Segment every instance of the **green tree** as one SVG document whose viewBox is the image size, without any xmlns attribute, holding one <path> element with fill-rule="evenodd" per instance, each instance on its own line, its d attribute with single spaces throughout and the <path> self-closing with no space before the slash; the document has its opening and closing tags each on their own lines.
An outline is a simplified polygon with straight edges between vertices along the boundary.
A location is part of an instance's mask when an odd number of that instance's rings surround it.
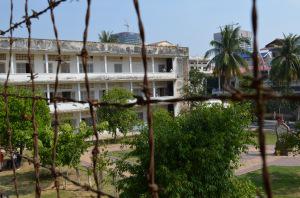
<svg viewBox="0 0 300 198">
<path fill-rule="evenodd" d="M 31 118 L 32 116 L 32 98 L 22 98 L 14 96 L 9 96 L 8 101 L 8 105 L 9 119 L 12 131 L 12 142 L 14 149 L 20 149 L 20 153 L 22 154 L 24 148 L 32 149 L 33 143 L 33 130 Z M 36 100 L 36 109 L 35 113 L 38 130 L 40 134 L 44 132 L 50 125 L 51 120 L 49 108 L 45 100 Z M 8 145 L 8 138 L 6 122 L 6 118 L 4 108 L 4 98 L 0 96 L 0 106 L 2 110 L 0 113 L 0 144 L 6 146 Z M 8 87 L 8 94 L 14 94 L 25 97 L 32 96 L 31 89 Z M 42 91 L 36 95 L 43 96 Z M 3 92 L 3 86 L 0 91 Z M 39 138 L 43 138 L 41 134 Z"/>
<path fill-rule="evenodd" d="M 270 78 L 273 84 L 273 89 L 281 93 L 286 94 L 291 94 L 293 91 L 290 86 L 290 82 L 293 80 L 298 80 L 300 76 L 300 48 L 299 44 L 300 40 L 300 36 L 292 34 L 284 35 L 284 39 L 277 42 L 279 46 L 277 50 L 277 56 L 272 60 L 271 65 L 272 65 L 270 73 Z M 299 104 L 289 101 L 279 100 L 281 101 L 274 101 L 269 104 L 273 104 L 274 110 L 280 113 L 284 112 L 289 114 L 293 112 L 298 107 L 298 113 L 297 119 L 299 119 Z"/>
<path fill-rule="evenodd" d="M 241 153 L 247 150 L 247 144 L 253 143 L 253 135 L 244 129 L 249 125 L 251 117 L 249 105 L 232 104 L 227 108 L 216 105 L 212 107 L 203 106 L 199 106 L 191 111 L 174 118 L 165 109 L 154 112 L 155 163 L 156 171 L 156 181 L 159 187 L 159 197 L 249 197 L 255 197 L 255 187 L 247 181 L 238 179 L 234 174 L 234 170 L 238 165 L 239 157 Z M 131 142 L 134 149 L 117 165 L 122 178 L 119 182 L 119 188 L 122 190 L 121 197 L 150 197 L 147 185 L 147 171 L 149 163 L 149 155 L 148 134 L 146 129 L 141 132 L 141 135 Z M 136 164 L 127 160 L 131 158 L 138 159 Z M 128 173 L 124 175 L 121 173 Z"/>
<path fill-rule="evenodd" d="M 284 39 L 280 41 L 278 51 L 278 56 L 277 56 L 273 59 L 271 63 L 272 67 L 270 72 L 270 76 L 272 81 L 275 85 L 282 84 L 286 85 L 288 88 L 290 81 L 299 79 L 300 75 L 300 61 L 299 57 L 300 53 L 300 48 L 299 44 L 300 40 L 300 36 L 292 34 L 287 35 L 289 36 L 284 35 Z"/>
<path fill-rule="evenodd" d="M 223 28 L 220 28 L 221 36 L 221 41 L 211 40 L 210 44 L 213 48 L 207 51 L 205 55 L 205 59 L 211 56 L 214 56 L 209 63 L 209 66 L 214 63 L 214 74 L 217 75 L 224 80 L 224 85 L 228 85 L 231 77 L 235 77 L 240 76 L 240 67 L 244 67 L 247 71 L 248 67 L 247 62 L 242 58 L 241 54 L 248 54 L 251 53 L 241 47 L 241 44 L 250 44 L 249 40 L 243 37 L 239 36 L 240 27 L 233 28 L 233 25 L 227 25 Z M 220 83 L 219 81 L 219 91 L 220 89 Z"/>
<path fill-rule="evenodd" d="M 191 97 L 205 95 L 207 91 L 207 78 L 206 74 L 203 73 L 198 70 L 199 69 L 192 68 L 189 72 L 189 78 L 188 82 L 184 85 L 182 90 L 184 98 L 185 97 Z M 191 106 L 197 105 L 199 102 L 190 102 L 188 103 L 192 105 Z"/>
<path fill-rule="evenodd" d="M 183 88 L 183 92 L 184 96 L 189 97 L 193 96 L 197 96 L 206 94 L 206 81 L 207 77 L 206 74 L 205 74 L 201 72 L 197 69 L 192 68 L 189 72 L 189 79 L 188 84 L 186 84 Z"/>
<path fill-rule="evenodd" d="M 116 140 L 117 134 L 117 130 L 125 135 L 126 135 L 128 131 L 132 130 L 133 128 L 134 127 L 138 125 L 139 121 L 137 114 L 137 113 L 134 108 L 130 108 L 111 106 L 101 106 L 97 111 L 98 119 L 102 122 L 106 121 L 108 124 L 108 128 L 109 132 L 111 132 L 115 140 Z M 102 100 L 103 102 L 125 104 L 134 99 L 133 94 L 127 90 L 123 88 L 114 88 L 106 93 L 103 97 Z"/>
<path fill-rule="evenodd" d="M 81 122 L 79 128 L 76 128 L 67 123 L 63 124 L 59 126 L 59 133 L 57 145 L 56 151 L 57 150 L 56 162 L 58 166 L 67 166 L 71 167 L 76 168 L 80 162 L 80 158 L 82 154 L 86 151 L 89 145 L 90 144 L 84 140 L 92 135 L 91 129 L 87 126 L 85 122 Z M 52 164 L 51 155 L 53 144 L 53 130 L 49 128 L 42 133 L 43 137 L 40 143 L 40 152 L 41 160 L 43 164 Z"/>
<path fill-rule="evenodd" d="M 98 36 L 99 36 L 99 41 L 103 43 L 116 43 L 117 41 L 118 40 L 114 37 L 112 35 L 113 32 L 106 31 L 102 31 Z"/>
</svg>

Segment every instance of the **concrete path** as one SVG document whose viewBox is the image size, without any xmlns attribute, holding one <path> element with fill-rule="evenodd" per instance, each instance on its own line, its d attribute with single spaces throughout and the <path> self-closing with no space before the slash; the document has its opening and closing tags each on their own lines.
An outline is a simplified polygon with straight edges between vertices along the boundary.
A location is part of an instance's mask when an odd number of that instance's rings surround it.
<svg viewBox="0 0 300 198">
<path fill-rule="evenodd" d="M 261 169 L 262 167 L 262 162 L 259 150 L 253 147 L 250 147 L 248 153 L 242 155 L 241 157 L 240 164 L 241 162 L 241 167 L 235 171 L 236 175 L 240 175 L 257 170 Z M 274 166 L 300 166 L 300 157 L 299 155 L 295 156 L 275 156 L 274 153 L 275 149 L 274 145 L 267 145 L 266 148 L 267 165 L 269 166 L 273 165 Z"/>
<path fill-rule="evenodd" d="M 250 150 L 246 153 L 241 155 L 241 157 L 240 161 L 241 165 L 235 172 L 236 175 L 240 175 L 257 170 L 261 169 L 262 167 L 262 162 L 259 150 L 252 146 L 248 148 Z M 269 166 L 273 165 L 274 166 L 300 166 L 300 155 L 296 156 L 275 156 L 274 154 L 275 148 L 274 150 L 274 145 L 266 145 L 267 161 L 267 165 Z M 129 146 L 125 146 L 121 144 L 111 144 L 107 146 L 99 148 L 101 152 L 105 151 L 109 151 L 109 152 L 126 150 L 130 149 Z M 91 152 L 92 152 L 93 147 L 90 147 L 87 152 L 83 155 L 81 157 L 81 164 L 86 167 L 90 167 L 92 164 L 91 158 L 92 156 Z"/>
</svg>

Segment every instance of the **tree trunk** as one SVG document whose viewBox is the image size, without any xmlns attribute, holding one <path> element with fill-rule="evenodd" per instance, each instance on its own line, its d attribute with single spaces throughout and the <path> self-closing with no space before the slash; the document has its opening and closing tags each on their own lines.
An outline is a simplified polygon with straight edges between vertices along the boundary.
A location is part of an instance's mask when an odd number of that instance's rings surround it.
<svg viewBox="0 0 300 198">
<path fill-rule="evenodd" d="M 67 180 L 65 178 L 64 189 L 67 189 Z M 67 170 L 66 175 L 68 178 L 69 173 L 68 169 Z"/>
<path fill-rule="evenodd" d="M 80 173 L 78 167 L 75 168 L 76 171 L 76 175 L 78 183 L 82 182 L 80 180 Z"/>
<path fill-rule="evenodd" d="M 220 93 L 221 89 L 221 81 L 220 83 L 221 79 L 220 74 L 218 77 L 218 89 Z"/>
<path fill-rule="evenodd" d="M 117 135 L 117 131 L 115 130 L 114 129 L 113 136 L 114 140 L 113 138 L 114 143 L 116 143 Z"/>
<path fill-rule="evenodd" d="M 90 175 L 90 170 L 87 168 L 88 181 L 88 185 L 91 187 L 92 187 Z"/>
</svg>

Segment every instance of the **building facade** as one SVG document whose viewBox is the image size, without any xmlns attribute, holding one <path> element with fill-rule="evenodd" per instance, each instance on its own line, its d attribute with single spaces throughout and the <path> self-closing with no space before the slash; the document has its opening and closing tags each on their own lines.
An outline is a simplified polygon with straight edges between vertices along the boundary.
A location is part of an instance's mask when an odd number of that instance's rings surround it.
<svg viewBox="0 0 300 198">
<path fill-rule="evenodd" d="M 208 67 L 208 62 L 209 64 L 210 59 L 205 58 L 198 56 L 196 57 L 190 57 L 189 60 L 189 69 L 196 69 L 202 73 L 209 74 L 207 75 L 212 75 L 213 73 L 213 71 L 214 65 L 212 65 Z"/>
<path fill-rule="evenodd" d="M 249 44 L 245 43 L 243 43 L 239 46 L 242 48 L 248 51 L 252 52 L 253 50 L 252 41 L 253 43 L 253 33 L 250 31 L 242 30 L 241 29 L 238 33 L 241 38 L 245 38 L 249 40 L 250 42 Z M 222 37 L 222 36 L 220 32 L 216 33 L 215 32 L 213 36 L 215 41 L 221 41 Z"/>
<path fill-rule="evenodd" d="M 140 54 L 141 50 L 141 45 L 116 44 L 93 42 L 88 42 L 87 47 L 89 55 L 87 71 L 90 84 L 90 94 L 92 99 L 100 102 L 104 93 L 115 87 L 121 87 L 127 89 L 136 95 L 142 95 L 143 71 L 143 66 Z M 173 47 L 147 46 L 148 60 L 147 58 L 148 74 L 153 98 L 167 99 L 180 96 L 182 86 L 187 77 L 188 65 L 188 48 L 182 47 Z M 82 48 L 82 42 L 78 41 L 60 41 L 63 62 L 60 69 L 58 91 L 59 96 L 76 100 L 87 100 L 87 93 L 85 87 L 85 76 L 80 56 L 79 55 Z M 53 97 L 58 55 L 57 48 L 55 40 L 37 39 L 32 39 L 32 66 L 36 76 L 35 81 L 38 88 L 43 91 L 45 95 L 49 100 L 50 113 L 54 114 L 54 106 L 52 102 Z M 5 82 L 9 66 L 11 72 L 9 81 L 9 85 L 18 86 L 26 86 L 30 87 L 30 67 L 28 63 L 27 52 L 27 39 L 23 38 L 15 38 L 13 45 L 11 65 L 9 65 L 9 38 L 0 38 L 0 79 L 1 83 Z M 62 102 L 57 105 L 60 120 L 68 119 L 78 126 L 82 119 L 90 123 L 90 118 L 88 104 L 81 104 L 74 102 Z M 175 115 L 179 113 L 181 104 L 169 104 L 165 103 L 160 106 L 174 112 Z M 138 107 L 138 111 L 140 119 L 146 119 L 145 109 Z"/>
</svg>

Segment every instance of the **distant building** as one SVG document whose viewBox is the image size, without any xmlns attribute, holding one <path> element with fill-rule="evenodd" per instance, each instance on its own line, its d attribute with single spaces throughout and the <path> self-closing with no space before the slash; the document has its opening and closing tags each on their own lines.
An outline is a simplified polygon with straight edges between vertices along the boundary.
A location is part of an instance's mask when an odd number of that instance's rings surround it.
<svg viewBox="0 0 300 198">
<path fill-rule="evenodd" d="M 118 87 L 126 89 L 137 96 L 143 96 L 143 84 L 144 72 L 143 63 L 141 57 L 141 47 L 136 45 L 112 43 L 88 42 L 87 47 L 89 55 L 87 66 L 87 71 L 90 84 L 90 99 L 97 101 L 101 101 L 104 94 L 113 88 Z M 181 96 L 181 90 L 187 77 L 189 50 L 185 47 L 154 46 L 146 45 L 147 52 L 148 74 L 149 82 L 151 89 L 151 97 L 159 100 L 174 98 Z M 60 40 L 63 63 L 61 65 L 59 73 L 59 83 L 57 91 L 57 95 L 71 100 L 87 100 L 87 91 L 85 87 L 85 75 L 81 59 L 78 55 L 82 48 L 82 41 L 74 41 Z M 47 39 L 32 39 L 31 43 L 32 63 L 33 71 L 36 77 L 35 79 L 36 87 L 40 89 L 48 99 L 48 103 L 52 116 L 54 112 L 53 98 L 55 87 L 55 80 L 58 56 L 55 40 Z M 9 38 L 0 37 L 0 81 L 2 84 L 6 81 L 7 72 L 10 71 L 10 75 L 9 84 L 17 88 L 20 87 L 30 88 L 31 84 L 30 77 L 30 67 L 27 57 L 27 38 L 14 38 L 12 50 L 12 58 L 9 65 Z M 58 102 L 57 107 L 60 121 L 68 120 L 76 126 L 83 120 L 89 124 L 91 121 L 88 103 L 66 102 Z M 165 103 L 157 105 L 168 110 L 177 116 L 181 110 L 182 104 L 178 103 Z M 137 107 L 138 117 L 146 121 L 146 111 L 144 107 Z"/>
<path fill-rule="evenodd" d="M 250 43 L 251 44 L 243 43 L 242 42 L 241 47 L 246 50 L 251 51 L 249 52 L 253 51 L 252 43 L 253 37 L 253 35 L 251 31 L 241 30 L 240 30 L 238 34 L 239 34 L 241 38 L 245 38 L 249 39 Z M 216 33 L 214 33 L 214 39 L 215 41 L 219 41 L 220 42 L 222 38 L 222 36 L 220 32 Z"/>
<path fill-rule="evenodd" d="M 113 34 L 112 33 L 112 37 L 116 38 L 118 43 L 127 44 L 139 44 L 143 43 L 141 41 L 140 35 L 139 33 L 129 32 L 122 32 Z"/>
<path fill-rule="evenodd" d="M 189 70 L 194 69 L 196 69 L 201 72 L 207 74 L 213 74 L 213 66 L 208 67 L 208 64 L 210 60 L 199 56 L 197 57 L 189 57 Z"/>
</svg>

